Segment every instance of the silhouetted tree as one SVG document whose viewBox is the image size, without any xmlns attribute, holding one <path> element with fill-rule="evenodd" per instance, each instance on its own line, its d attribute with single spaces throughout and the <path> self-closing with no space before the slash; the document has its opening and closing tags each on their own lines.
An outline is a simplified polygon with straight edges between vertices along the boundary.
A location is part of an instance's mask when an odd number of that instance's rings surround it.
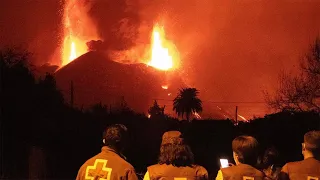
<svg viewBox="0 0 320 180">
<path fill-rule="evenodd" d="M 133 113 L 132 109 L 129 107 L 124 97 L 125 96 L 122 96 L 119 102 L 115 104 L 115 105 L 114 109 L 113 107 L 111 111 L 115 113 Z"/>
<path fill-rule="evenodd" d="M 151 117 L 151 118 L 164 117 L 164 113 L 165 105 L 164 107 L 160 107 L 155 99 L 153 106 L 150 107 L 148 111 L 148 112 Z"/>
<path fill-rule="evenodd" d="M 40 79 L 37 85 L 37 94 L 36 98 L 37 98 L 39 107 L 43 110 L 45 110 L 48 112 L 55 113 L 63 108 L 64 108 L 64 101 L 63 96 L 60 91 L 58 91 L 56 86 L 56 82 L 53 75 L 48 73 L 47 73 L 43 79 Z"/>
<path fill-rule="evenodd" d="M 0 119 L 1 129 L 1 144 L 4 148 L 1 148 L 1 162 L 5 164 L 2 169 L 4 174 L 7 176 L 15 178 L 21 177 L 25 177 L 27 172 L 24 168 L 27 162 L 27 148 L 26 142 L 28 142 L 30 135 L 28 132 L 30 128 L 30 122 L 26 119 L 27 117 L 32 118 L 33 112 L 33 101 L 35 85 L 35 79 L 29 69 L 30 68 L 29 59 L 29 53 L 19 49 L 11 48 L 9 49 L 4 49 L 0 50 L 0 81 L 1 85 L 0 90 L 0 103 L 1 115 Z"/>
<path fill-rule="evenodd" d="M 94 105 L 88 110 L 92 113 L 95 114 L 106 114 L 108 111 L 108 109 L 106 105 L 103 105 L 100 101 L 100 103 Z"/>
<path fill-rule="evenodd" d="M 188 121 L 190 121 L 190 117 L 193 113 L 197 112 L 197 113 L 202 111 L 202 102 L 198 97 L 198 95 L 199 91 L 195 88 L 182 88 L 184 89 L 180 89 L 179 92 L 178 96 L 174 99 L 173 105 L 173 109 L 177 114 L 183 118 L 185 114 L 185 116 Z"/>
<path fill-rule="evenodd" d="M 295 111 L 313 111 L 320 112 L 320 49 L 320 39 L 317 38 L 307 54 L 301 60 L 300 68 L 300 72 L 298 75 L 284 74 L 286 73 L 281 74 L 279 87 L 273 96 L 267 93 L 266 94 L 266 99 L 267 103 L 271 108 L 282 111 L 284 110 Z"/>
<path fill-rule="evenodd" d="M 52 127 L 56 127 L 55 124 L 65 108 L 62 95 L 56 88 L 55 80 L 52 75 L 48 74 L 42 79 L 36 82 L 33 72 L 33 67 L 29 62 L 31 55 L 26 51 L 14 48 L 0 50 L 0 71 L 1 75 L 0 102 L 1 114 L 0 121 L 1 127 L 1 142 L 3 146 L 1 154 L 2 160 L 6 165 L 3 171 L 8 177 L 17 178 L 24 178 L 28 176 L 27 168 L 29 151 L 32 146 L 44 147 L 53 135 L 51 132 L 58 132 Z"/>
</svg>

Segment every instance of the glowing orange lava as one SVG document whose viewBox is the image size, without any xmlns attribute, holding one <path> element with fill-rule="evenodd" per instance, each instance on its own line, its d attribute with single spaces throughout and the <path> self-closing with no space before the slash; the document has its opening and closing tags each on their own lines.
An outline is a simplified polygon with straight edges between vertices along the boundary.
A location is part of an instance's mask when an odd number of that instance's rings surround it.
<svg viewBox="0 0 320 180">
<path fill-rule="evenodd" d="M 246 121 L 248 120 L 244 117 L 238 114 L 239 117 L 244 120 Z"/>
<path fill-rule="evenodd" d="M 73 41 L 71 44 L 71 51 L 69 59 L 71 61 L 75 59 L 77 57 L 75 44 Z"/>
<path fill-rule="evenodd" d="M 201 119 L 201 116 L 196 112 L 194 112 L 194 114 L 196 118 L 197 119 Z"/>
<path fill-rule="evenodd" d="M 174 61 L 175 49 L 173 44 L 170 44 L 170 42 L 166 40 L 165 35 L 164 29 L 157 24 L 156 24 L 153 29 L 152 38 L 151 57 L 151 59 L 148 64 L 149 65 L 161 70 L 168 70 L 174 67 Z"/>
<path fill-rule="evenodd" d="M 166 89 L 168 89 L 168 85 L 162 85 L 162 89 L 168 90 Z"/>
<path fill-rule="evenodd" d="M 66 36 L 65 39 L 64 45 L 62 51 L 62 65 L 65 65 L 69 63 L 80 56 L 84 54 L 89 51 L 88 50 L 85 41 L 70 35 L 71 36 Z"/>
</svg>

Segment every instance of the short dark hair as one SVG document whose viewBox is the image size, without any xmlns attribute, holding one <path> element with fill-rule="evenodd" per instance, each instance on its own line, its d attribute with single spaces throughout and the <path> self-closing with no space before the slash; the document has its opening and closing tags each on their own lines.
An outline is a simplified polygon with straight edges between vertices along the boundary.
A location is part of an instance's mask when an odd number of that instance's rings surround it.
<svg viewBox="0 0 320 180">
<path fill-rule="evenodd" d="M 279 154 L 277 150 L 273 147 L 271 147 L 267 149 L 264 153 L 263 159 L 262 161 L 263 165 L 265 168 L 278 163 Z"/>
<path fill-rule="evenodd" d="M 258 142 L 254 137 L 250 136 L 237 136 L 232 142 L 232 149 L 238 156 L 238 158 L 239 162 L 253 166 L 256 166 L 259 155 L 259 146 Z"/>
<path fill-rule="evenodd" d="M 126 140 L 128 135 L 127 128 L 122 124 L 115 124 L 107 127 L 103 133 L 103 139 L 105 140 L 104 145 L 108 146 L 112 148 L 120 148 L 120 146 L 123 146 L 123 142 L 124 144 Z"/>
<path fill-rule="evenodd" d="M 304 138 L 305 148 L 312 153 L 313 153 L 313 155 L 318 157 L 319 155 L 320 157 L 320 131 L 311 131 L 307 132 L 304 136 Z"/>
<path fill-rule="evenodd" d="M 192 166 L 194 163 L 194 156 L 189 146 L 183 143 L 184 144 L 178 143 L 180 144 L 162 144 L 160 148 L 159 163 L 160 164 L 165 164 L 170 165 L 170 164 L 178 167 L 185 166 Z"/>
</svg>

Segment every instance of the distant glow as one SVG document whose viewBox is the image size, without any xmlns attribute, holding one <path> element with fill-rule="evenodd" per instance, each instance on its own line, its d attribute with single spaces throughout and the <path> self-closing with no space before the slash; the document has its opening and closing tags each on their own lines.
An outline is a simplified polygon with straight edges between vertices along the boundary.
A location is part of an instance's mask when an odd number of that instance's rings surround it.
<svg viewBox="0 0 320 180">
<path fill-rule="evenodd" d="M 241 119 L 247 121 L 247 119 L 240 115 L 238 115 Z"/>
<path fill-rule="evenodd" d="M 197 119 L 201 119 L 201 116 L 196 112 L 194 112 L 194 114 Z"/>
<path fill-rule="evenodd" d="M 151 115 L 149 113 L 147 117 L 150 119 L 151 117 Z"/>
<path fill-rule="evenodd" d="M 171 96 L 171 93 L 168 93 L 168 96 Z"/>
<path fill-rule="evenodd" d="M 164 89 L 168 89 L 168 85 L 162 85 L 163 90 Z"/>
</svg>

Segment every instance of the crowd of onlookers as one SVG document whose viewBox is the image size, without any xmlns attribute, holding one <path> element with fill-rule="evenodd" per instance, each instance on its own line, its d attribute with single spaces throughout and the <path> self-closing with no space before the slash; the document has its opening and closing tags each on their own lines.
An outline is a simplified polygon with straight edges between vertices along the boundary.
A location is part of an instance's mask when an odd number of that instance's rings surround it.
<svg viewBox="0 0 320 180">
<path fill-rule="evenodd" d="M 216 180 L 270 180 L 274 179 L 285 180 L 320 180 L 320 131 L 309 131 L 304 136 L 304 141 L 302 144 L 302 152 L 304 160 L 296 162 L 290 162 L 279 168 L 275 163 L 279 157 L 278 151 L 274 148 L 267 149 L 261 158 L 259 151 L 259 143 L 253 136 L 238 136 L 232 142 L 232 146 L 233 156 L 235 164 L 229 163 L 222 165 L 216 176 Z M 128 138 L 127 129 L 124 125 L 117 124 L 107 127 L 104 132 L 103 139 L 103 145 L 101 152 L 87 161 L 80 167 L 76 180 L 92 179 L 115 180 L 137 180 L 138 178 L 132 165 L 127 162 L 125 157 L 121 153 L 125 147 Z M 195 164 L 193 154 L 190 148 L 185 142 L 181 132 L 177 131 L 168 131 L 163 134 L 158 162 L 156 165 L 149 166 L 144 176 L 144 180 L 155 180 L 166 179 L 179 180 L 208 179 L 208 172 L 204 167 Z"/>
</svg>

